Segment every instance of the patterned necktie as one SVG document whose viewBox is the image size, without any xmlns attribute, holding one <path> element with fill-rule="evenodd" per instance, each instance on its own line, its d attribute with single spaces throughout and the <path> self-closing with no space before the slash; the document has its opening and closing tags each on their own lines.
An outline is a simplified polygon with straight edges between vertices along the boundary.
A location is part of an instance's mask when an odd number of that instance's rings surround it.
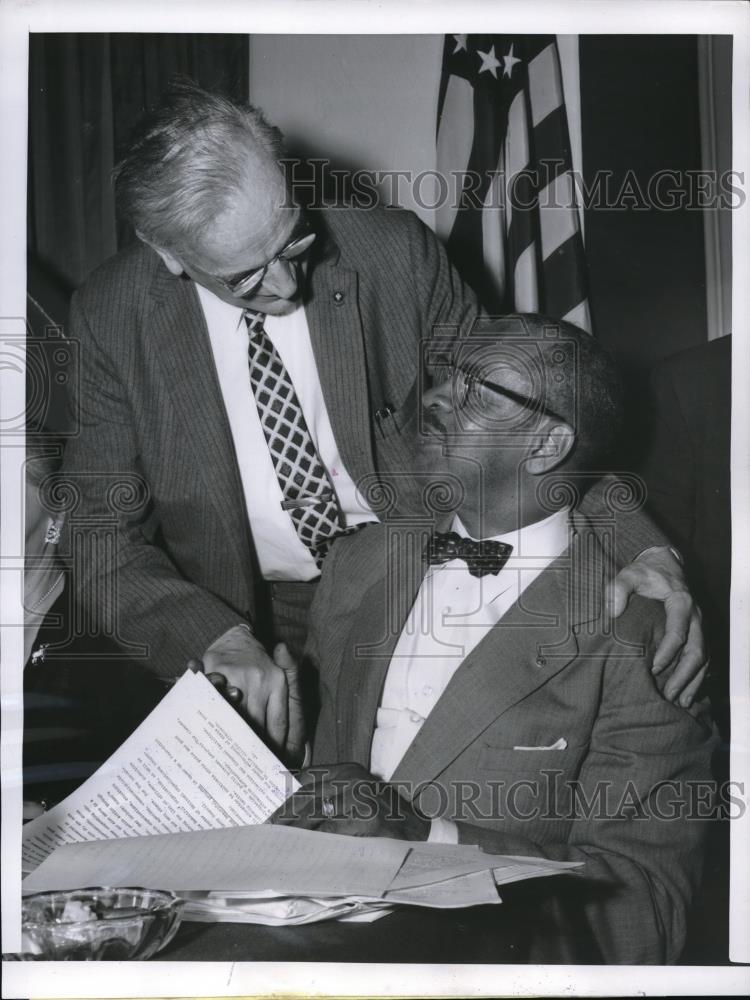
<svg viewBox="0 0 750 1000">
<path fill-rule="evenodd" d="M 250 337 L 248 354 L 251 383 L 260 420 L 283 497 L 282 508 L 289 512 L 298 536 L 311 552 L 319 568 L 333 538 L 345 533 L 344 518 L 331 482 L 314 445 L 291 379 L 281 358 L 264 328 L 264 314 L 246 310 L 244 315 Z"/>
<path fill-rule="evenodd" d="M 432 535 L 427 551 L 428 565 L 441 565 L 454 559 L 461 559 L 465 561 L 470 574 L 479 577 L 489 574 L 497 575 L 504 566 L 513 551 L 513 546 L 506 543 L 489 540 L 478 541 L 460 536 L 455 532 L 441 533 L 437 532 Z"/>
</svg>

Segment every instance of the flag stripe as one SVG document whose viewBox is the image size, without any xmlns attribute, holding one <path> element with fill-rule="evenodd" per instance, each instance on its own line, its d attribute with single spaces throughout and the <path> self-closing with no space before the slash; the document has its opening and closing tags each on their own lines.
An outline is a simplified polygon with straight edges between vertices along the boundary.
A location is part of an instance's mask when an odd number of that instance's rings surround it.
<svg viewBox="0 0 750 1000">
<path fill-rule="evenodd" d="M 572 200 L 572 175 L 568 171 L 558 177 L 539 194 L 540 208 L 539 212 L 541 235 L 542 257 L 545 261 L 559 247 L 578 233 L 578 218 Z"/>
<path fill-rule="evenodd" d="M 561 106 L 563 101 L 561 83 L 556 71 L 557 67 L 556 51 L 554 43 L 548 46 L 528 64 L 529 95 L 532 117 L 532 123 L 535 128 L 549 114 Z"/>
<path fill-rule="evenodd" d="M 566 321 L 583 329 L 590 332 L 591 328 L 591 320 L 588 299 L 584 299 L 562 317 Z"/>
<path fill-rule="evenodd" d="M 528 125 L 525 112 L 525 97 L 523 93 L 519 93 L 512 101 L 508 114 L 508 122 L 506 136 L 504 145 L 506 169 L 509 181 L 517 173 L 529 165 L 529 144 Z"/>
<path fill-rule="evenodd" d="M 545 310 L 552 316 L 562 318 L 579 302 L 579 293 L 575 292 L 580 286 L 580 272 L 582 264 L 582 249 L 579 236 L 577 234 L 558 248 L 543 264 L 543 279 Z"/>
<path fill-rule="evenodd" d="M 441 239 L 447 239 L 454 224 L 458 207 L 458 182 L 452 178 L 466 169 L 474 142 L 473 90 L 469 82 L 460 77 L 450 75 L 445 90 L 443 104 L 444 114 L 451 120 L 451 127 L 439 129 L 437 144 L 438 163 L 447 182 L 448 198 L 438 206 L 436 213 L 437 231 Z"/>
<path fill-rule="evenodd" d="M 438 167 L 445 173 L 463 169 L 475 175 L 462 193 L 458 211 L 445 208 L 438 211 L 439 233 L 448 234 L 448 253 L 486 305 L 501 303 L 505 310 L 541 311 L 555 317 L 570 316 L 589 329 L 585 261 L 573 181 L 570 141 L 556 36 L 466 35 L 446 36 L 439 99 L 438 130 Z M 469 111 L 467 90 L 473 89 L 473 102 Z"/>
<path fill-rule="evenodd" d="M 527 35 L 522 37 L 522 53 L 527 65 L 531 63 L 543 52 L 550 46 L 556 47 L 556 35 Z M 509 46 L 506 44 L 505 49 Z"/>
<path fill-rule="evenodd" d="M 474 132 L 472 146 L 466 169 L 468 175 L 461 196 L 460 207 L 447 244 L 449 253 L 454 260 L 460 260 L 464 268 L 475 277 L 474 286 L 480 297 L 493 302 L 498 284 L 484 261 L 483 220 L 483 208 L 502 147 L 502 136 L 496 127 L 496 110 L 490 96 L 485 90 L 474 88 L 473 101 Z"/>
<path fill-rule="evenodd" d="M 488 191 L 482 218 L 482 242 L 484 263 L 494 287 L 498 302 L 502 301 L 506 293 L 505 270 L 505 248 L 504 215 L 502 208 L 502 183 L 503 157 L 501 153 L 493 179 Z"/>
<path fill-rule="evenodd" d="M 532 243 L 521 253 L 516 262 L 513 277 L 513 284 L 514 304 L 517 311 L 522 312 L 537 312 L 539 308 L 539 293 L 537 275 L 536 246 Z"/>
<path fill-rule="evenodd" d="M 565 108 L 559 108 L 546 117 L 533 131 L 534 158 L 536 163 L 542 165 L 542 178 L 547 181 L 563 171 L 572 169 L 572 163 L 565 119 Z"/>
</svg>

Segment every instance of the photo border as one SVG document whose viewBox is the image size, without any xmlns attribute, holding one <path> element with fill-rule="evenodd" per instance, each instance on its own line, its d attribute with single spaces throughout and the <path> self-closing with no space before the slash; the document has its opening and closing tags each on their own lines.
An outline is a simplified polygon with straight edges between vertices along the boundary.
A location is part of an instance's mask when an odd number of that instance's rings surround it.
<svg viewBox="0 0 750 1000">
<path fill-rule="evenodd" d="M 610 0 L 606 3 L 554 2 L 528 3 L 506 0 L 502 3 L 392 2 L 385 0 L 277 0 L 273 4 L 239 0 L 219 0 L 213 3 L 133 0 L 106 6 L 89 0 L 5 0 L 0 5 L 0 102 L 3 153 L 0 163 L 0 190 L 4 192 L 0 307 L 1 324 L 24 325 L 26 279 L 25 266 L 28 61 L 28 39 L 30 32 L 144 31 L 174 33 L 176 24 L 190 32 L 329 34 L 440 34 L 458 29 L 467 32 L 606 34 L 733 34 L 733 169 L 749 177 L 750 10 L 745 3 L 674 0 Z M 576 995 L 738 995 L 750 991 L 750 970 L 741 966 L 669 967 L 343 965 L 322 963 L 147 963 L 4 963 L 4 996 L 86 997 L 187 996 L 250 996 L 284 993 L 338 996 L 490 996 L 499 994 Z M 733 338 L 732 489 L 733 535 L 731 669 L 732 741 L 730 778 L 750 788 L 750 679 L 742 665 L 750 664 L 750 592 L 746 557 L 750 550 L 750 340 L 750 285 L 739 276 L 750 274 L 750 203 L 733 211 L 733 328 L 744 333 Z M 20 939 L 20 845 L 21 835 L 22 629 L 2 626 L 2 762 L 3 952 L 16 950 Z M 731 824 L 730 958 L 737 962 L 750 962 L 750 809 Z M 0 462 L 3 513 L 17 505 L 24 466 L 24 442 L 2 443 Z M 23 564 L 17 558 L 2 563 L 3 621 L 14 620 L 21 609 L 17 578 Z M 24 409 L 23 372 L 2 370 L 2 418 Z M 0 526 L 2 552 L 20 552 L 19 517 L 3 516 Z"/>
</svg>

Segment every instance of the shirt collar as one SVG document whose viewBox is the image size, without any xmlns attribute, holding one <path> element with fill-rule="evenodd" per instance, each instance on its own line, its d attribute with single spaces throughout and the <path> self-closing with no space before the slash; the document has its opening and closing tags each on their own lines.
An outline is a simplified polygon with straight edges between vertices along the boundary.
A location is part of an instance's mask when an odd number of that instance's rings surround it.
<svg viewBox="0 0 750 1000">
<path fill-rule="evenodd" d="M 239 329 L 243 319 L 244 309 L 226 302 L 198 283 L 194 282 L 195 287 L 209 325 L 216 324 L 218 328 L 229 329 Z"/>
<path fill-rule="evenodd" d="M 547 558 L 554 559 L 563 553 L 569 544 L 570 537 L 569 508 L 563 508 L 545 518 L 507 533 L 497 535 L 485 540 L 499 541 L 513 546 L 513 553 L 511 559 L 521 556 Z M 457 513 L 454 517 L 451 529 L 462 537 L 471 538 Z"/>
<path fill-rule="evenodd" d="M 244 320 L 244 315 L 246 307 L 233 305 L 220 298 L 208 289 L 198 283 L 193 282 L 196 289 L 209 325 L 215 324 L 219 329 L 238 331 L 245 335 L 246 331 Z M 280 317 L 272 315 L 266 317 L 266 323 L 272 326 L 287 319 L 297 316 L 300 310 L 295 310 Z"/>
</svg>

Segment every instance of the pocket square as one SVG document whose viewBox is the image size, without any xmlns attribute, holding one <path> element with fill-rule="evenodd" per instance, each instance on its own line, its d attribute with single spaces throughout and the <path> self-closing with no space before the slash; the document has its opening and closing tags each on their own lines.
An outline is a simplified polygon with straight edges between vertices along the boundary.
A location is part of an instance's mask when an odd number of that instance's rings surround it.
<svg viewBox="0 0 750 1000">
<path fill-rule="evenodd" d="M 559 739 L 549 746 L 514 746 L 513 750 L 520 751 L 535 751 L 558 750 L 565 750 L 568 746 L 567 741 L 564 737 L 560 737 Z"/>
</svg>

